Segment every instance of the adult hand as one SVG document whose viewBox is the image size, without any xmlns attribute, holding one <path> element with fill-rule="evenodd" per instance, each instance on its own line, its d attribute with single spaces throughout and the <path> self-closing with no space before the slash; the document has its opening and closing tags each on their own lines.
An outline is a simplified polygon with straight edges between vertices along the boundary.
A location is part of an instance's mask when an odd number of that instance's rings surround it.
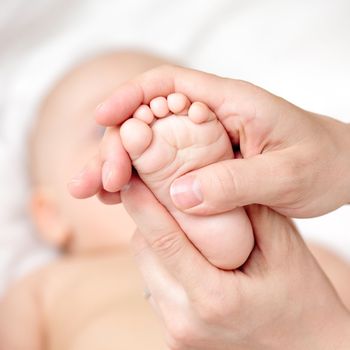
<svg viewBox="0 0 350 350">
<path fill-rule="evenodd" d="M 226 129 L 239 156 L 245 158 L 220 162 L 189 173 L 174 182 L 171 189 L 173 201 L 182 211 L 202 215 L 220 212 L 254 203 L 266 205 L 285 215 L 293 217 L 308 217 L 321 215 L 350 202 L 350 126 L 330 118 L 308 112 L 258 87 L 246 82 L 218 77 L 213 75 L 174 66 L 163 66 L 147 72 L 118 88 L 114 94 L 97 109 L 97 122 L 107 126 L 119 125 L 130 116 L 141 103 L 149 103 L 155 96 L 166 96 L 174 92 L 180 92 L 186 95 L 193 101 L 201 101 L 207 104 L 216 114 Z M 106 202 L 120 202 L 118 191 L 129 181 L 131 167 L 130 162 L 120 142 L 117 128 L 110 128 L 105 136 L 99 162 L 91 162 L 86 171 L 70 185 L 71 193 L 77 197 L 83 198 L 100 192 L 100 196 Z M 103 179 L 100 173 L 103 162 Z"/>
<path fill-rule="evenodd" d="M 137 262 L 142 273 L 151 296 L 150 301 L 166 328 L 168 345 L 172 350 L 247 349 L 323 350 L 332 349 L 350 349 L 350 316 L 340 301 L 334 290 L 308 250 L 290 220 L 265 207 L 253 206 L 247 209 L 255 233 L 256 245 L 247 263 L 237 271 L 223 271 L 213 266 L 195 249 L 172 217 L 140 180 L 133 178 L 130 187 L 121 193 L 123 202 L 139 229 L 132 240 Z"/>
</svg>

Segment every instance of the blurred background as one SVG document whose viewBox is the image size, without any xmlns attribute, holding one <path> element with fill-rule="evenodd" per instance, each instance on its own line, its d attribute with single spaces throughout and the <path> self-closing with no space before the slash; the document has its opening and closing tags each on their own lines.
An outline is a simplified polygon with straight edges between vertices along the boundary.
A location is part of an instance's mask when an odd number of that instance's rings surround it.
<svg viewBox="0 0 350 350">
<path fill-rule="evenodd" d="M 75 61 L 93 53 L 108 49 L 141 49 L 168 58 L 183 65 L 225 76 L 247 80 L 265 88 L 306 109 L 350 122 L 350 2 L 346 0 L 296 0 L 292 1 L 264 0 L 124 0 L 1 0 L 0 7 L 0 294 L 10 281 L 51 259 L 56 253 L 35 238 L 27 213 L 28 182 L 26 172 L 25 145 L 34 110 L 50 84 Z M 306 238 L 322 242 L 350 260 L 350 238 L 349 231 L 350 205 L 320 218 L 296 221 Z"/>
</svg>

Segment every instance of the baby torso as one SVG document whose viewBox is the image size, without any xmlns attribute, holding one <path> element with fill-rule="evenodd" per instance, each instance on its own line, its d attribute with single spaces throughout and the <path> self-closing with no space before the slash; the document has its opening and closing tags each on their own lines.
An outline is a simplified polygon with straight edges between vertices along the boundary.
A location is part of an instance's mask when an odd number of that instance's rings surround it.
<svg viewBox="0 0 350 350">
<path fill-rule="evenodd" d="M 163 349 L 164 347 L 159 326 L 147 301 L 143 298 L 141 281 L 130 255 L 117 253 L 104 256 L 95 255 L 76 258 L 64 258 L 45 270 L 40 277 L 41 310 L 44 328 L 44 340 L 47 350 L 91 350 L 101 349 L 105 350 L 126 349 Z"/>
</svg>

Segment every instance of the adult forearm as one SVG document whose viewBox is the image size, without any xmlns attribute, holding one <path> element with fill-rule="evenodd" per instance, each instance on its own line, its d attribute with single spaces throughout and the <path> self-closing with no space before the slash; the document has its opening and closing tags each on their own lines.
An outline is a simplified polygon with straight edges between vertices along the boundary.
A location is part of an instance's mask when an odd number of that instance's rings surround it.
<svg viewBox="0 0 350 350">
<path fill-rule="evenodd" d="M 350 122 L 346 124 L 347 134 L 347 140 L 348 142 L 347 151 L 349 163 L 350 163 Z M 350 164 L 349 165 L 349 171 L 347 175 L 348 179 L 349 186 L 348 187 L 348 199 L 347 203 L 350 204 Z"/>
<path fill-rule="evenodd" d="M 348 316 L 347 320 L 344 321 L 343 326 L 338 329 L 338 337 L 336 334 L 334 338 L 334 343 L 332 343 L 336 346 L 330 346 L 329 349 L 346 350 L 350 349 L 350 319 Z"/>
<path fill-rule="evenodd" d="M 320 140 L 328 147 L 322 151 L 327 153 L 327 149 L 329 150 L 328 159 L 328 164 L 325 168 L 325 176 L 324 181 L 328 184 L 328 188 L 324 188 L 325 193 L 329 193 L 331 198 L 338 203 L 336 206 L 340 206 L 345 204 L 350 203 L 350 123 L 345 123 L 329 117 L 319 116 L 321 123 L 326 131 L 326 135 L 328 135 L 328 142 L 326 139 Z"/>
<path fill-rule="evenodd" d="M 345 176 L 346 184 L 345 192 L 346 198 L 346 203 L 350 204 L 350 123 L 346 123 L 348 124 L 344 124 L 344 131 L 345 129 L 344 136 L 344 144 L 343 148 L 344 160 L 346 168 L 344 175 Z"/>
</svg>

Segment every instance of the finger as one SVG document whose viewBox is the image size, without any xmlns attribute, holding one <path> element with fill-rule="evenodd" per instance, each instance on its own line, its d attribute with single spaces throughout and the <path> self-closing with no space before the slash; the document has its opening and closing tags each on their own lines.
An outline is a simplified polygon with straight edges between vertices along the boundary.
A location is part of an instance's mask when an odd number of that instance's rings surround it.
<svg viewBox="0 0 350 350">
<path fill-rule="evenodd" d="M 159 260 L 150 247 L 142 234 L 137 231 L 134 236 L 131 243 L 135 254 L 136 261 L 148 290 L 148 300 L 163 325 L 166 337 L 170 336 L 173 331 L 177 329 L 177 324 L 189 318 L 194 305 L 186 291 L 164 268 Z M 200 298 L 195 298 L 196 301 Z"/>
<path fill-rule="evenodd" d="M 131 163 L 128 155 L 122 145 L 118 127 L 106 128 L 106 131 L 102 141 L 100 152 L 103 161 L 102 172 L 102 187 L 108 192 L 117 192 L 128 183 L 131 175 Z"/>
<path fill-rule="evenodd" d="M 237 159 L 222 161 L 194 171 L 189 173 L 173 182 L 170 191 L 174 203 L 179 209 L 189 213 L 204 215 L 218 213 L 231 210 L 237 207 L 255 203 L 267 205 L 275 204 L 280 200 L 284 200 L 283 194 L 288 191 L 293 181 L 286 170 L 286 161 L 280 156 L 278 152 L 259 155 L 245 159 Z"/>
<path fill-rule="evenodd" d="M 81 199 L 87 198 L 92 196 L 99 192 L 101 188 L 101 175 L 102 161 L 98 155 L 91 159 L 82 171 L 77 175 L 68 183 L 68 189 L 71 195 L 76 198 Z"/>
<path fill-rule="evenodd" d="M 210 109 L 221 118 L 232 115 L 232 108 L 237 105 L 251 105 L 255 99 L 250 98 L 255 87 L 251 84 L 237 80 L 223 78 L 210 74 L 197 71 L 176 66 L 164 65 L 151 70 L 128 82 L 119 87 L 112 96 L 97 108 L 96 113 L 96 118 L 99 123 L 107 126 L 118 125 L 131 116 L 138 107 L 142 104 L 148 104 L 154 98 L 161 96 L 167 96 L 176 92 L 182 93 L 188 97 L 191 101 L 199 101 L 207 104 Z"/>
<path fill-rule="evenodd" d="M 116 204 L 121 203 L 121 199 L 120 192 L 108 192 L 103 189 L 101 189 L 97 194 L 98 197 L 101 202 L 107 205 L 112 205 Z"/>
<path fill-rule="evenodd" d="M 132 238 L 131 243 L 136 262 L 149 292 L 152 301 L 152 305 L 160 316 L 163 314 L 167 307 L 169 310 L 169 305 L 179 305 L 185 302 L 186 298 L 186 295 L 183 289 L 176 281 L 164 268 L 159 262 L 141 233 L 137 230 Z"/>
<path fill-rule="evenodd" d="M 159 203 L 147 187 L 138 178 L 133 177 L 127 190 L 121 192 L 121 198 L 126 209 L 135 222 L 150 248 L 155 255 L 159 260 L 160 264 L 183 286 L 188 293 L 196 293 L 203 290 L 207 284 L 208 279 L 210 274 L 216 270 L 196 249 L 190 242 L 177 223 L 164 207 Z"/>
<path fill-rule="evenodd" d="M 248 266 L 250 270 L 255 266 L 260 272 L 264 265 L 261 260 L 271 268 L 277 268 L 281 267 L 286 257 L 289 259 L 288 264 L 292 263 L 292 258 L 298 256 L 300 251 L 304 254 L 307 249 L 305 244 L 291 219 L 284 216 L 265 206 L 257 205 L 252 205 L 245 208 L 251 222 L 255 238 L 255 255 L 254 250 L 248 262 Z"/>
</svg>

